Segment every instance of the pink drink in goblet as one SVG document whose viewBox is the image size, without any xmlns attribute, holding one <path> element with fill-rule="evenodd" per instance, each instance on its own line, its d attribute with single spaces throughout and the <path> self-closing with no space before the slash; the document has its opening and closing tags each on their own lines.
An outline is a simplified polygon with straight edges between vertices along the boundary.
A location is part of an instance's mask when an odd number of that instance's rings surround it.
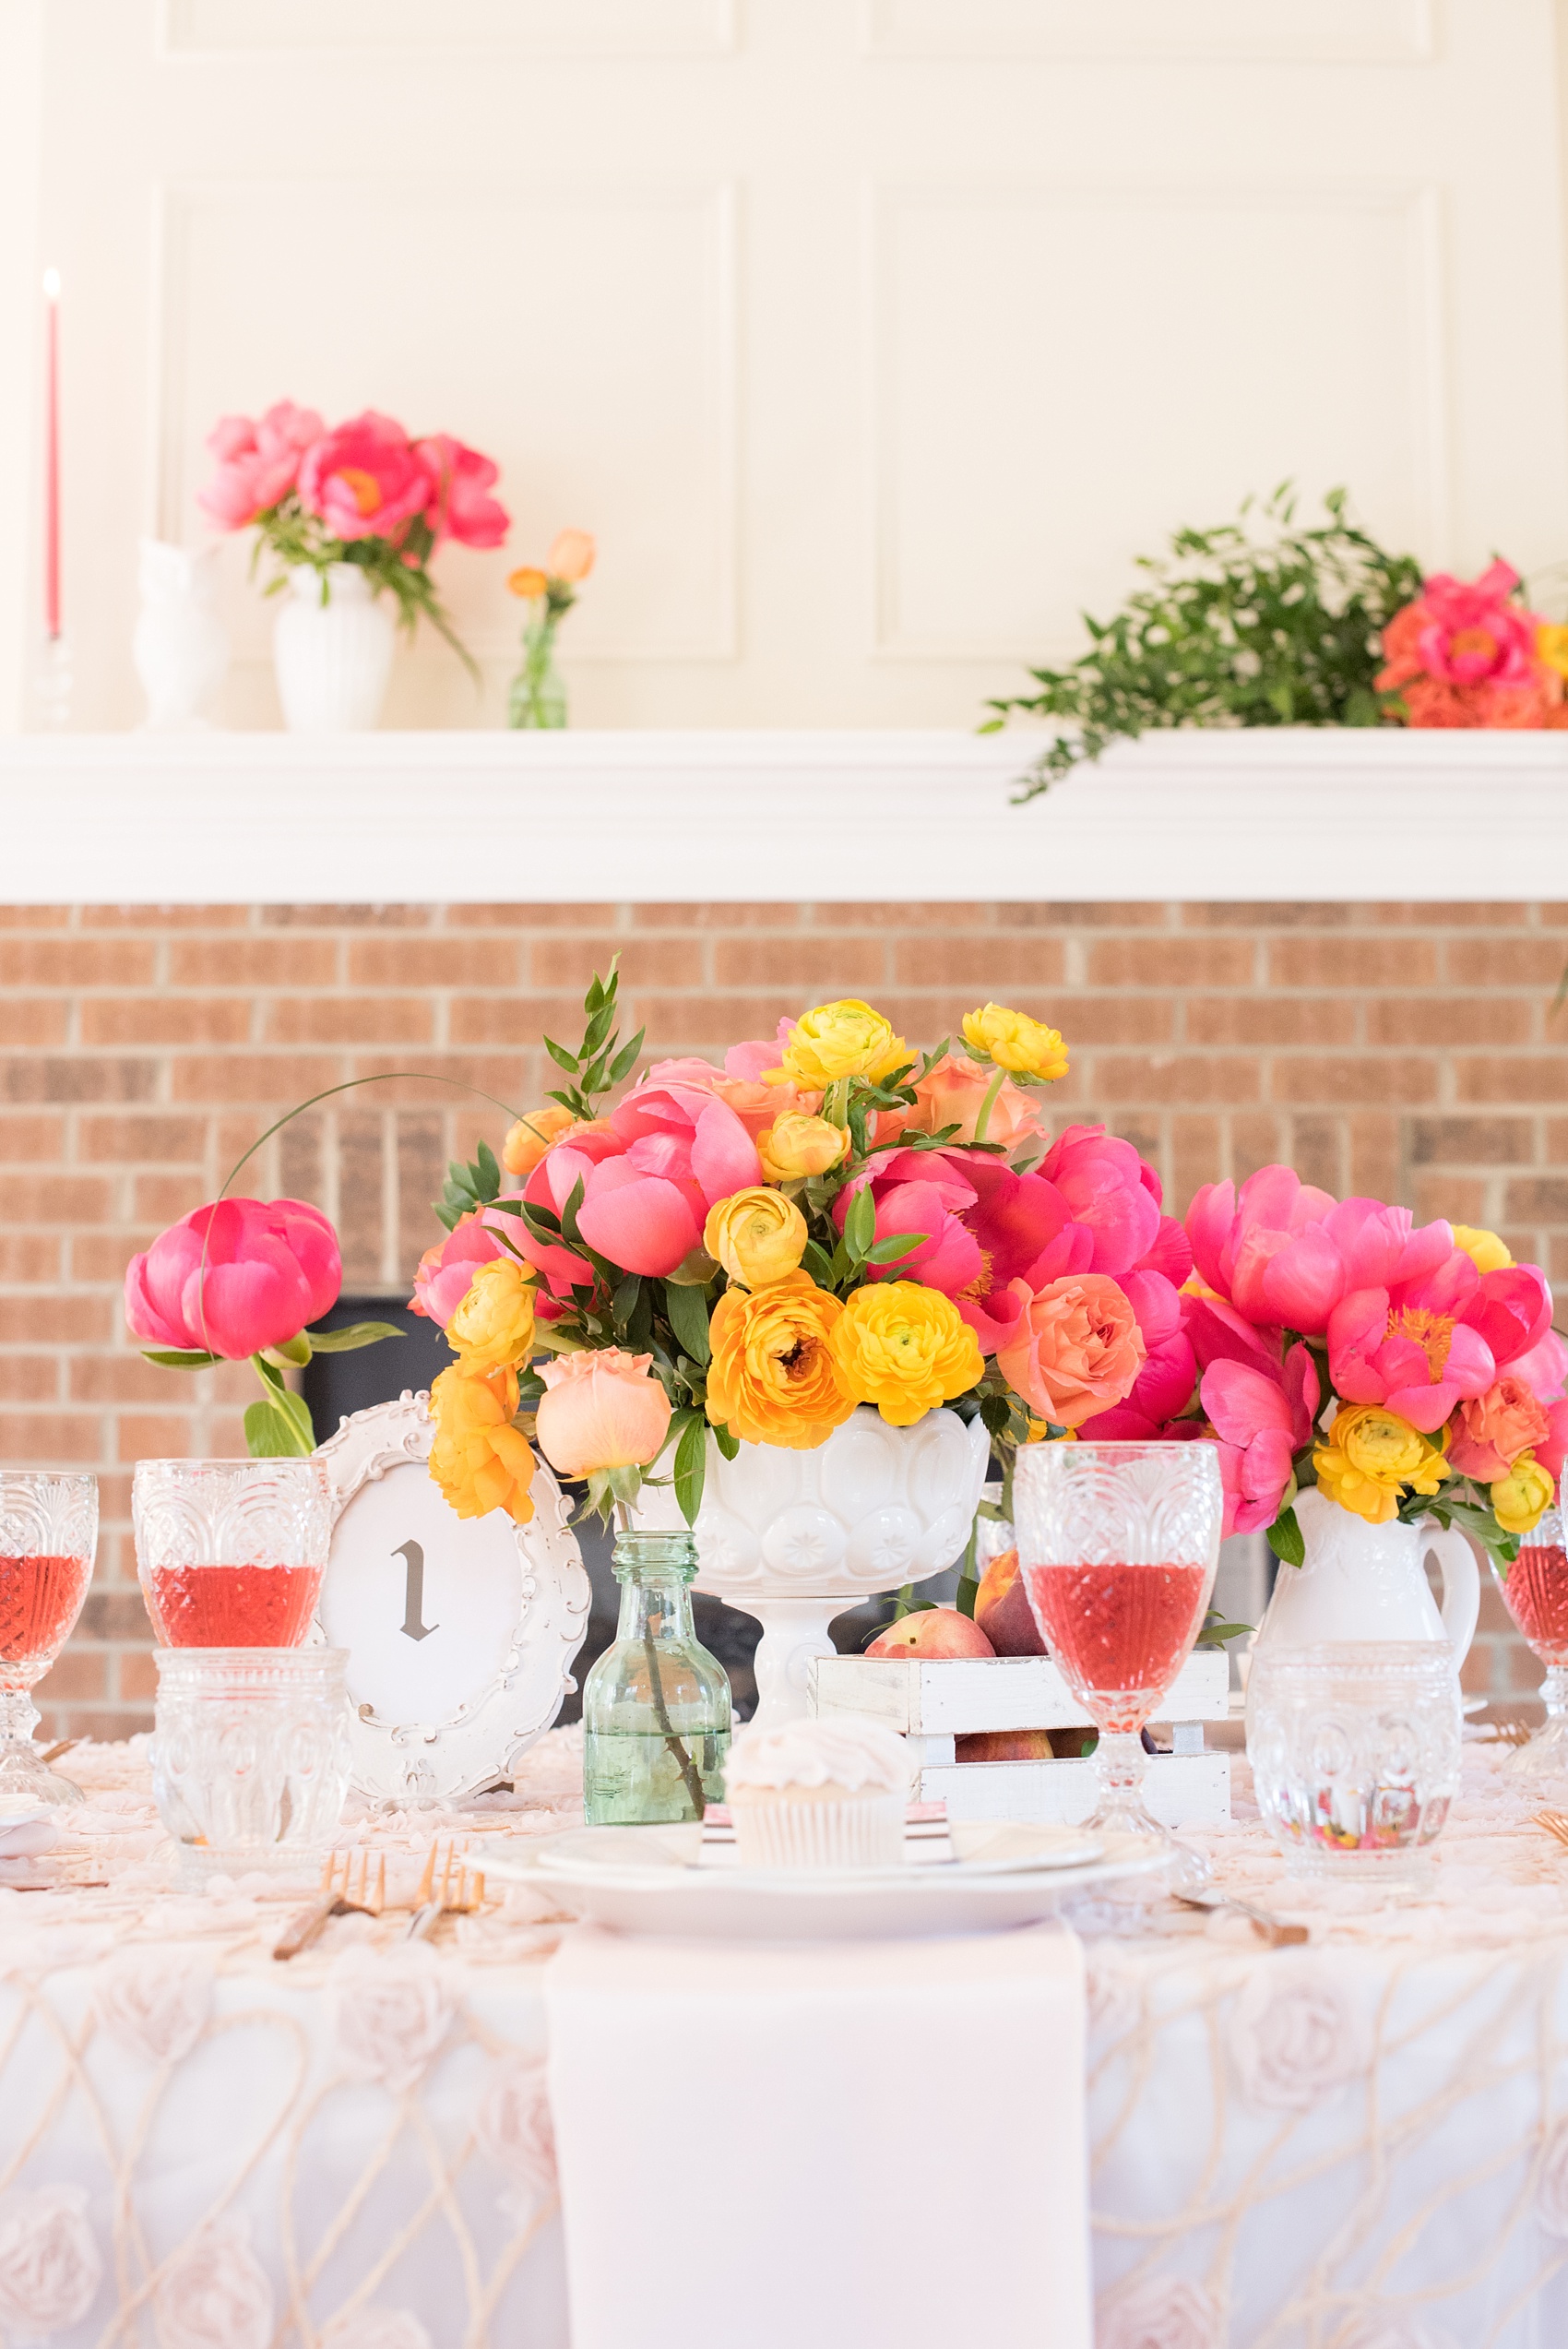
<svg viewBox="0 0 1568 2349">
<path fill-rule="evenodd" d="M 165 1647 L 293 1648 L 304 1643 L 315 1613 L 331 1533 L 331 1493 L 326 1472 L 314 1458 L 218 1461 L 141 1461 L 133 1482 L 133 1510 L 139 1580 L 157 1639 Z"/>
<path fill-rule="evenodd" d="M 1507 1761 L 1510 1773 L 1540 1783 L 1568 1774 L 1568 1549 L 1562 1508 L 1559 1504 L 1547 1510 L 1533 1530 L 1522 1539 L 1517 1557 L 1505 1569 L 1492 1559 L 1492 1573 L 1512 1617 L 1523 1639 L 1548 1667 L 1541 1693 L 1548 1711 L 1545 1725 Z"/>
<path fill-rule="evenodd" d="M 45 1768 L 31 1743 L 31 1732 L 39 1717 L 30 1692 L 53 1663 L 79 1616 L 92 1571 L 97 1534 L 97 1485 L 93 1475 L 0 1470 L 0 1798 L 6 1806 L 81 1801 L 81 1789 Z"/>
<path fill-rule="evenodd" d="M 1205 1867 L 1146 1811 L 1141 1794 L 1146 1760 L 1139 1732 L 1158 1713 L 1202 1626 L 1216 1571 L 1224 1514 L 1218 1450 L 1211 1442 L 1044 1444 L 1021 1450 L 1016 1469 L 1014 1511 L 1019 1537 L 1020 1571 L 1042 1638 L 1073 1693 L 1101 1732 L 1094 1757 L 1099 1798 L 1087 1824 L 1093 1830 L 1161 1839 L 1188 1874 Z"/>
</svg>

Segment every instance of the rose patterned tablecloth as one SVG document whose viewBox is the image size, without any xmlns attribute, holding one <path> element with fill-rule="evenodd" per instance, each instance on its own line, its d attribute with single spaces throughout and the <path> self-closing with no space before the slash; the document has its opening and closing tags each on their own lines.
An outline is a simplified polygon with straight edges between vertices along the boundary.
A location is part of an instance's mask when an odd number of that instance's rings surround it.
<svg viewBox="0 0 1568 2349">
<path fill-rule="evenodd" d="M 434 1947 L 403 1947 L 404 1914 L 334 1920 L 319 1950 L 281 1967 L 268 1950 L 299 1890 L 255 1879 L 178 1892 L 138 1743 L 81 1748 L 66 1762 L 89 1793 L 55 1854 L 0 1866 L 0 2343 L 128 2349 L 568 2349 L 548 2100 L 542 1972 L 564 1926 L 520 1890 L 483 1916 L 448 1921 Z M 1500 1773 L 1498 1752 L 1469 1747 L 1463 1795 L 1426 1890 L 1391 1906 L 1340 1889 L 1289 1886 L 1235 1775 L 1236 1826 L 1203 1836 L 1228 1879 L 1313 1926 L 1310 1948 L 1265 1953 L 1240 1921 L 1174 1912 L 1146 1939 L 1120 1938 L 1087 1910 L 1090 2030 L 1088 2072 L 1099 2349 L 1553 2349 L 1568 2338 L 1568 1864 Z M 456 1821 L 465 1834 L 547 1831 L 576 1817 L 577 1733 L 565 1730 L 537 1747 L 517 1789 Z M 410 1898 L 432 1821 L 410 1814 L 344 1828 L 388 1852 L 388 1901 Z M 941 2149 L 921 2148 L 910 2183 L 910 2242 L 941 2213 Z M 15 1879 L 53 1872 L 59 1889 L 22 1891 Z M 708 2318 L 742 2340 L 743 2309 Z M 745 2116 L 733 2116 L 735 2160 L 744 2162 Z"/>
</svg>

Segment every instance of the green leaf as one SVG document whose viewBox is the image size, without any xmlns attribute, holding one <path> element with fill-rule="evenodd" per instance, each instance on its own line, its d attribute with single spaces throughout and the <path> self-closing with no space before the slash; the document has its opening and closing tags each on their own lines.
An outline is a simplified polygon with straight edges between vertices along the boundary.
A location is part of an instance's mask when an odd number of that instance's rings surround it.
<svg viewBox="0 0 1568 2349">
<path fill-rule="evenodd" d="M 395 1325 L 380 1322 L 364 1322 L 325 1332 L 309 1332 L 312 1351 L 317 1353 L 340 1353 L 358 1350 L 386 1339 L 400 1338 L 410 1333 Z"/>
<path fill-rule="evenodd" d="M 290 1340 L 267 1349 L 267 1358 L 281 1367 L 303 1367 L 309 1363 L 312 1353 L 312 1342 L 307 1333 L 301 1331 Z"/>
<path fill-rule="evenodd" d="M 683 1429 L 677 1445 L 673 1466 L 673 1481 L 677 1500 L 688 1526 L 695 1526 L 703 1497 L 707 1453 L 707 1429 L 705 1421 L 694 1413 Z"/>
<path fill-rule="evenodd" d="M 831 1291 L 835 1284 L 835 1273 L 832 1260 L 816 1242 L 808 1240 L 802 1258 L 802 1265 L 819 1287 Z"/>
<path fill-rule="evenodd" d="M 501 1186 L 501 1169 L 488 1143 L 481 1139 L 476 1151 L 475 1166 L 481 1181 L 476 1186 L 479 1197 L 487 1203 L 496 1198 Z"/>
<path fill-rule="evenodd" d="M 315 1449 L 314 1431 L 301 1397 L 287 1395 L 252 1402 L 245 1410 L 244 1420 L 248 1452 L 255 1458 L 308 1456 Z"/>
<path fill-rule="evenodd" d="M 673 1285 L 667 1282 L 665 1289 L 666 1314 L 677 1341 L 695 1364 L 706 1368 L 711 1357 L 708 1309 L 705 1292 L 693 1287 Z"/>
<path fill-rule="evenodd" d="M 878 1243 L 868 1251 L 865 1259 L 868 1264 L 881 1265 L 897 1261 L 923 1245 L 928 1235 L 921 1234 L 903 1234 L 892 1235 Z"/>
<path fill-rule="evenodd" d="M 612 1084 L 621 1083 L 635 1066 L 640 1053 L 647 1028 L 639 1028 L 635 1036 L 616 1055 L 610 1067 L 609 1078 Z"/>
<path fill-rule="evenodd" d="M 586 1186 L 584 1177 L 578 1176 L 562 1210 L 562 1230 L 566 1239 L 577 1246 L 581 1245 L 576 1218 L 584 1198 Z"/>
<path fill-rule="evenodd" d="M 614 1320 L 624 1328 L 628 1324 L 637 1306 L 642 1291 L 642 1276 L 634 1273 L 626 1275 L 615 1289 L 612 1302 L 612 1311 Z"/>
<path fill-rule="evenodd" d="M 1255 1628 L 1248 1624 L 1221 1622 L 1215 1624 L 1206 1621 L 1195 1644 L 1199 1647 L 1216 1647 L 1231 1639 L 1250 1633 Z"/>
<path fill-rule="evenodd" d="M 711 1430 L 722 1456 L 728 1461 L 732 1461 L 738 1455 L 740 1446 L 738 1438 L 732 1435 L 727 1425 L 714 1425 Z"/>
<path fill-rule="evenodd" d="M 852 1261 L 859 1262 L 864 1259 L 875 1238 L 875 1205 L 870 1185 L 866 1184 L 856 1193 L 848 1209 L 843 1227 L 843 1241 Z"/>
<path fill-rule="evenodd" d="M 159 1366 L 181 1370 L 199 1370 L 212 1365 L 223 1358 L 212 1353 L 196 1350 L 187 1351 L 181 1350 L 142 1349 L 143 1359 Z"/>
<path fill-rule="evenodd" d="M 1279 1516 L 1267 1529 L 1265 1538 L 1274 1553 L 1282 1562 L 1298 1568 L 1303 1565 L 1305 1556 L 1304 1542 L 1293 1506 L 1283 1510 Z"/>
<path fill-rule="evenodd" d="M 546 1035 L 543 1040 L 548 1053 L 556 1065 L 568 1074 L 576 1075 L 579 1067 L 578 1056 L 572 1054 Z"/>
</svg>

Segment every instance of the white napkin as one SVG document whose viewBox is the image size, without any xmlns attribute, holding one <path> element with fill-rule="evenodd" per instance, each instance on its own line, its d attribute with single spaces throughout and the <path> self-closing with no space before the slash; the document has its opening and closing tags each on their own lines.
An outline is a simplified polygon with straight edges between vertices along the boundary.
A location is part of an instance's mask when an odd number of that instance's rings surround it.
<svg viewBox="0 0 1568 2349">
<path fill-rule="evenodd" d="M 59 1841 L 59 1830 L 46 1812 L 38 1811 L 30 1813 L 0 1814 L 0 1864 L 29 1859 L 52 1850 Z"/>
<path fill-rule="evenodd" d="M 551 2092 L 560 2169 L 574 2349 L 691 2349 L 695 2309 L 706 2309 L 749 2348 L 957 2349 L 969 2342 L 1027 2343 L 1030 2349 L 1088 2349 L 1091 2332 L 1084 2108 L 1085 2009 L 1081 1947 L 1071 1934 L 1049 1925 L 1000 1936 L 936 1941 L 777 1945 L 671 1941 L 573 1929 L 546 1970 Z"/>
</svg>

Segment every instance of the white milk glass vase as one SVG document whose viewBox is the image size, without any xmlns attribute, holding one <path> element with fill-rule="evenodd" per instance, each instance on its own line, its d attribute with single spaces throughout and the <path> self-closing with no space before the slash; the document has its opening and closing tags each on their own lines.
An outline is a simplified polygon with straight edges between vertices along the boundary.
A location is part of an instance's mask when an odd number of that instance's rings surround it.
<svg viewBox="0 0 1568 2349">
<path fill-rule="evenodd" d="M 1255 1651 L 1300 1649 L 1329 1643 L 1448 1640 L 1455 1667 L 1462 1663 L 1474 1636 L 1479 1606 L 1479 1575 L 1470 1545 L 1457 1531 L 1440 1529 L 1435 1522 L 1373 1524 L 1334 1502 L 1318 1487 L 1301 1492 L 1294 1505 L 1306 1553 L 1301 1568 L 1280 1563 L 1268 1609 L 1256 1637 Z M 1436 1556 L 1442 1571 L 1443 1592 L 1441 1613 L 1429 1586 L 1423 1560 L 1429 1552 Z"/>
<path fill-rule="evenodd" d="M 287 730 L 299 733 L 325 734 L 374 729 L 378 722 L 389 678 L 395 638 L 395 618 L 389 601 L 376 597 L 363 570 L 351 564 L 332 564 L 324 573 L 302 565 L 290 571 L 288 596 L 273 633 L 275 670 Z"/>
</svg>

